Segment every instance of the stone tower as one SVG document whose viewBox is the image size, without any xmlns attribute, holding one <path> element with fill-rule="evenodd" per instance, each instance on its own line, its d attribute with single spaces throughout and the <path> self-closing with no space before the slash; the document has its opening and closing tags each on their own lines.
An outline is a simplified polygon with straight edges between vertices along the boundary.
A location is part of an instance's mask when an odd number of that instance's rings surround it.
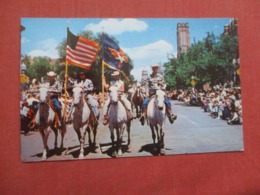
<svg viewBox="0 0 260 195">
<path fill-rule="evenodd" d="M 189 27 L 188 23 L 178 23 L 177 26 L 177 57 L 179 57 L 182 52 L 186 53 L 189 47 L 191 46 L 190 41 L 190 36 Z"/>
<path fill-rule="evenodd" d="M 146 67 L 143 67 L 142 71 L 142 75 L 141 82 L 142 83 L 147 79 L 148 75 L 148 71 Z"/>
</svg>

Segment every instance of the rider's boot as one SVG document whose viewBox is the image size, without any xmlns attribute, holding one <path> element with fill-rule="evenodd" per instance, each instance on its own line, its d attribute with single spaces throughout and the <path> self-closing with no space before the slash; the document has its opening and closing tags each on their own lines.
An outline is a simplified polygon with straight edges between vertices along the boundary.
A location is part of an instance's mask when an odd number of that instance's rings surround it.
<svg viewBox="0 0 260 195">
<path fill-rule="evenodd" d="M 61 127 L 63 122 L 62 119 L 61 114 L 61 110 L 58 110 L 57 112 L 57 116 L 56 120 L 57 118 L 56 122 L 57 120 L 56 127 L 59 128 Z"/>
<path fill-rule="evenodd" d="M 90 115 L 92 122 L 92 123 L 94 126 L 98 124 L 98 121 L 92 109 Z"/>
<path fill-rule="evenodd" d="M 107 109 L 104 115 L 103 124 L 103 125 L 107 125 L 109 121 L 108 118 L 108 111 L 110 106 L 110 102 L 107 106 Z"/>
<path fill-rule="evenodd" d="M 175 122 L 173 121 L 177 119 L 177 115 L 174 115 L 171 110 L 171 107 L 166 106 L 166 110 L 168 118 L 170 123 L 172 124 Z"/>
<path fill-rule="evenodd" d="M 140 120 L 142 126 L 144 126 L 144 122 L 147 114 L 147 110 L 145 108 L 142 112 L 142 114 L 139 120 Z"/>
</svg>

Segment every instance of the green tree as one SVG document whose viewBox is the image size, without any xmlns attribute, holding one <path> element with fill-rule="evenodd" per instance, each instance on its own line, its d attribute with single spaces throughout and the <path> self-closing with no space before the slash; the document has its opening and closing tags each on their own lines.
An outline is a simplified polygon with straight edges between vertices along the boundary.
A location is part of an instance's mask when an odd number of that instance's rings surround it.
<svg viewBox="0 0 260 195">
<path fill-rule="evenodd" d="M 42 77 L 46 77 L 46 74 L 51 68 L 52 70 L 53 66 L 50 61 L 50 58 L 46 57 L 35 57 L 32 59 L 32 63 L 28 66 L 27 67 L 27 71 L 26 69 L 27 75 L 28 75 L 30 79 L 36 78 L 39 82 L 40 81 Z"/>
<path fill-rule="evenodd" d="M 175 58 L 171 59 L 166 63 L 164 64 L 165 68 L 165 75 L 168 88 L 180 88 L 187 87 L 191 86 L 191 77 L 193 76 L 197 82 L 196 87 L 201 88 L 204 84 L 208 82 L 213 85 L 218 84 L 222 82 L 227 80 L 228 76 L 234 69 L 232 69 L 232 61 L 234 58 L 238 58 L 238 41 L 237 36 L 224 35 L 224 36 L 217 37 L 212 33 L 207 33 L 207 35 L 202 41 L 194 42 L 191 46 L 186 53 L 182 53 L 179 58 Z"/>
</svg>

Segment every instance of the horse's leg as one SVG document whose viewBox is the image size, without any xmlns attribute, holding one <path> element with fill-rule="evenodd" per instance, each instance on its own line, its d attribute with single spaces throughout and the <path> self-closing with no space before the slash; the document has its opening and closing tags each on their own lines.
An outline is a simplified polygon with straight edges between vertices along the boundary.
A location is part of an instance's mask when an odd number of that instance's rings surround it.
<svg viewBox="0 0 260 195">
<path fill-rule="evenodd" d="M 39 129 L 42 139 L 43 143 L 44 150 L 43 148 L 42 160 L 46 160 L 47 158 L 47 152 L 45 142 L 45 135 L 44 128 L 43 130 L 40 126 Z"/>
<path fill-rule="evenodd" d="M 153 141 L 154 149 L 155 147 L 156 143 L 155 145 L 155 140 L 156 136 L 154 130 L 154 126 L 152 125 L 150 125 L 151 130 L 152 134 Z"/>
<path fill-rule="evenodd" d="M 82 159 L 84 158 L 84 148 L 85 138 L 87 126 L 85 126 L 81 128 L 80 131 L 81 138 L 80 141 L 80 153 L 79 158 Z"/>
<path fill-rule="evenodd" d="M 93 147 L 96 147 L 96 137 L 98 124 L 96 124 L 93 129 Z"/>
<path fill-rule="evenodd" d="M 122 155 L 122 152 L 120 146 L 121 146 L 120 141 L 120 129 L 122 128 L 116 128 L 117 141 L 116 148 L 117 154 L 120 149 L 121 153 Z"/>
<path fill-rule="evenodd" d="M 47 128 L 43 130 L 43 141 L 44 149 L 42 157 L 42 160 L 46 160 L 47 159 L 47 155 L 48 149 L 49 151 L 47 140 L 48 142 L 48 138 L 50 131 L 50 127 L 47 127 Z"/>
<path fill-rule="evenodd" d="M 53 126 L 51 127 L 53 131 L 55 136 L 54 144 L 54 148 L 56 151 L 57 147 L 57 142 L 58 134 L 58 130 L 54 127 Z"/>
<path fill-rule="evenodd" d="M 127 125 L 126 129 L 127 127 L 128 139 L 128 144 L 127 142 L 128 150 L 131 146 L 130 132 L 131 122 L 129 121 L 128 120 Z"/>
<path fill-rule="evenodd" d="M 164 134 L 162 126 L 160 126 L 160 135 L 161 139 L 160 148 L 160 153 L 163 155 L 165 155 L 165 151 L 164 138 Z"/>
<path fill-rule="evenodd" d="M 138 112 L 138 106 L 139 105 L 135 104 L 136 114 L 137 119 L 139 117 Z"/>
<path fill-rule="evenodd" d="M 74 128 L 77 134 L 79 142 L 80 146 L 79 144 L 80 148 L 80 151 L 79 158 L 82 158 L 81 153 L 82 141 L 82 137 L 81 133 L 80 128 L 75 129 L 75 126 Z M 84 156 L 83 155 L 83 157 L 84 157 Z"/>
<path fill-rule="evenodd" d="M 155 125 L 156 132 L 157 138 L 157 145 L 160 144 L 160 137 L 158 129 L 158 125 Z"/>
<path fill-rule="evenodd" d="M 61 136 L 61 141 L 60 148 L 63 149 L 63 144 L 64 138 L 66 131 L 66 124 L 63 124 L 61 130 L 60 128 Z"/>
<path fill-rule="evenodd" d="M 112 147 L 113 155 L 117 155 L 115 153 L 115 147 L 114 138 L 115 140 L 114 132 L 114 128 L 111 126 L 109 126 L 111 136 L 110 134 L 110 136 L 112 144 Z"/>
<path fill-rule="evenodd" d="M 89 125 L 86 130 L 88 133 L 88 137 L 89 147 L 93 146 L 92 145 L 91 134 L 91 132 Z"/>
<path fill-rule="evenodd" d="M 126 129 L 126 123 L 125 123 L 123 124 L 122 124 L 121 128 L 118 129 L 118 155 L 121 156 L 122 156 L 122 142 L 124 130 Z"/>
</svg>

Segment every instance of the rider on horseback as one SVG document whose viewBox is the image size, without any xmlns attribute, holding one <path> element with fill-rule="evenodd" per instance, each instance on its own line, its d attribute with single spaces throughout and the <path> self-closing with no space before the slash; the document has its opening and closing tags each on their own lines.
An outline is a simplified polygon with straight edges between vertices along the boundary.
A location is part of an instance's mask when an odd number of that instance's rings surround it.
<svg viewBox="0 0 260 195">
<path fill-rule="evenodd" d="M 134 119 L 133 118 L 133 116 L 131 112 L 131 105 L 130 103 L 124 95 L 125 88 L 124 86 L 124 82 L 120 79 L 120 75 L 119 71 L 115 71 L 110 75 L 114 78 L 113 79 L 110 83 L 110 86 L 114 85 L 117 86 L 119 95 L 120 95 L 120 100 L 126 109 L 128 118 L 130 120 Z M 104 106 L 104 119 L 103 124 L 106 125 L 108 124 L 108 111 L 110 103 L 110 99 L 108 98 L 105 103 Z"/>
<path fill-rule="evenodd" d="M 144 120 L 146 116 L 147 112 L 147 106 L 149 102 L 151 97 L 156 94 L 156 90 L 159 89 L 164 90 L 166 89 L 166 85 L 164 79 L 164 77 L 160 74 L 158 73 L 159 65 L 156 64 L 151 66 L 152 68 L 153 73 L 149 76 L 147 78 L 144 82 L 145 82 L 144 84 L 148 86 L 149 90 L 149 96 L 144 99 L 142 107 L 142 114 L 140 120 L 141 124 L 144 125 Z M 171 124 L 177 119 L 177 116 L 172 113 L 171 107 L 171 103 L 169 99 L 165 96 L 165 100 L 166 110 L 169 120 Z"/>
<path fill-rule="evenodd" d="M 89 105 L 90 109 L 93 113 L 94 114 L 93 118 L 95 123 L 99 123 L 98 122 L 95 116 L 97 116 L 97 112 L 98 112 L 92 95 L 91 94 L 94 88 L 93 83 L 91 80 L 86 78 L 86 76 L 85 72 L 81 71 L 78 76 L 78 78 L 74 83 L 74 84 L 82 86 L 85 93 L 85 96 Z M 72 103 L 72 106 L 71 106 L 68 118 L 67 123 L 71 122 L 71 117 L 74 105 Z"/>
<path fill-rule="evenodd" d="M 58 80 L 56 80 L 56 76 L 57 74 L 53 71 L 51 71 L 47 73 L 48 79 L 49 88 L 48 91 L 48 96 L 51 100 L 54 106 L 55 112 L 57 113 L 58 117 L 58 126 L 61 126 L 62 122 L 61 111 L 61 104 L 58 98 L 62 91 L 62 86 Z"/>
</svg>

